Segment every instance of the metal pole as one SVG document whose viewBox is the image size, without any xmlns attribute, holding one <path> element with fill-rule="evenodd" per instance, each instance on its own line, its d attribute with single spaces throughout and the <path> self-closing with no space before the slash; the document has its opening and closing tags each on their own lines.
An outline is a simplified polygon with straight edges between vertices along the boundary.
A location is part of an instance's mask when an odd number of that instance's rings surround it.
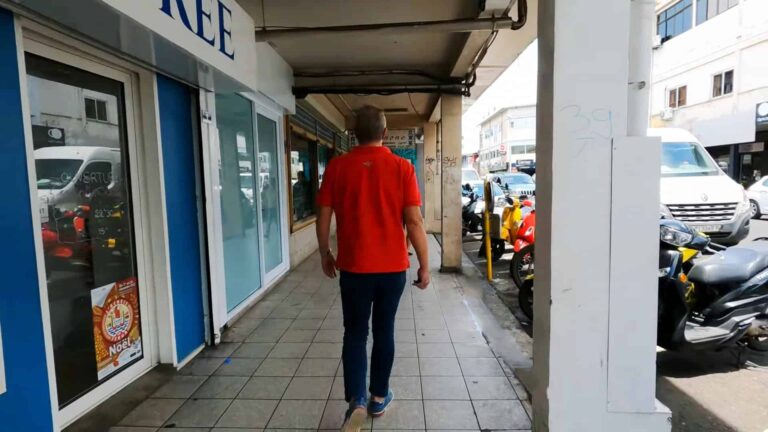
<svg viewBox="0 0 768 432">
<path fill-rule="evenodd" d="M 484 212 L 484 216 L 485 244 L 487 264 L 487 280 L 491 281 L 493 276 L 492 269 L 492 251 L 490 233 L 490 215 L 487 206 Z"/>
</svg>

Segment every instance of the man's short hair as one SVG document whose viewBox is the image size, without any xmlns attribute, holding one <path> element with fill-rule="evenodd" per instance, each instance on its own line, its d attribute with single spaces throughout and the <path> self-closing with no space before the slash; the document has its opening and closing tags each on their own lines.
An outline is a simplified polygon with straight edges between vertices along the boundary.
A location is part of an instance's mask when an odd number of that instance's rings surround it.
<svg viewBox="0 0 768 432">
<path fill-rule="evenodd" d="M 366 105 L 356 111 L 356 120 L 354 132 L 359 144 L 367 144 L 382 139 L 386 128 L 386 117 L 382 111 L 370 105 Z"/>
</svg>

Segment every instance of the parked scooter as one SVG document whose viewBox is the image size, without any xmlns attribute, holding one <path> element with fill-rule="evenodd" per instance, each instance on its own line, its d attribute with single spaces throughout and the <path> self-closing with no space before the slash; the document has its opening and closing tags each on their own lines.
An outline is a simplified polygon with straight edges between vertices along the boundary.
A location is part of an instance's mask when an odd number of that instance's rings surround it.
<svg viewBox="0 0 768 432">
<path fill-rule="evenodd" d="M 475 213 L 476 205 L 477 207 L 478 197 L 472 192 L 470 187 L 470 190 L 466 196 L 462 196 L 462 236 L 465 236 L 469 233 L 475 233 L 481 231 L 482 221 L 481 217 Z"/>
<path fill-rule="evenodd" d="M 746 345 L 755 350 L 768 351 L 768 240 L 758 240 L 726 249 L 711 244 L 708 237 L 675 220 L 661 219 L 660 224 L 660 239 L 658 329 L 658 345 L 670 350 L 704 350 L 719 349 L 739 345 Z M 696 262 L 692 261 L 698 253 L 692 251 L 714 254 L 711 258 Z"/>
<path fill-rule="evenodd" d="M 658 275 L 658 315 L 657 344 L 665 349 L 678 351 L 715 350 L 737 346 L 745 346 L 760 351 L 768 351 L 768 238 L 728 248 L 713 244 L 707 236 L 676 220 L 660 219 L 660 253 Z M 533 274 L 523 281 L 520 293 L 521 308 L 528 317 L 533 319 Z M 694 260 L 703 253 L 713 255 L 708 259 Z"/>
<path fill-rule="evenodd" d="M 533 204 L 530 200 L 522 198 L 513 203 L 511 211 L 512 214 L 510 218 L 505 218 L 505 226 L 508 232 L 507 241 L 513 246 L 514 252 L 513 258 L 510 262 L 510 274 L 515 284 L 518 288 L 522 287 L 524 279 L 529 275 L 533 274 L 534 267 L 535 218 L 535 209 Z"/>
</svg>

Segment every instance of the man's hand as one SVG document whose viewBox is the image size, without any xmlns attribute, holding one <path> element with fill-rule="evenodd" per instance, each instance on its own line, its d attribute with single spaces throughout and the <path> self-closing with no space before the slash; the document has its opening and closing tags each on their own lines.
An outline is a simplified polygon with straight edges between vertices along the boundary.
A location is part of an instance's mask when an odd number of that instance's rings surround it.
<svg viewBox="0 0 768 432">
<path fill-rule="evenodd" d="M 330 251 L 326 251 L 328 252 L 324 254 L 323 253 L 321 258 L 322 262 L 322 268 L 325 275 L 333 280 L 336 276 L 336 272 L 337 268 L 336 261 L 333 255 Z"/>
<path fill-rule="evenodd" d="M 421 267 L 417 272 L 418 278 L 416 282 L 414 282 L 414 286 L 418 287 L 418 288 L 423 290 L 427 288 L 431 282 L 431 278 L 430 273 L 428 268 Z"/>
</svg>

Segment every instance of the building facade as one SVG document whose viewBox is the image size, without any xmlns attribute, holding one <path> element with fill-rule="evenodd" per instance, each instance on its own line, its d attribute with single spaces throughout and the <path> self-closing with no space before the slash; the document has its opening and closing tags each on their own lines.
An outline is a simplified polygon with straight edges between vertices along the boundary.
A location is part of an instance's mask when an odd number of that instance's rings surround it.
<svg viewBox="0 0 768 432">
<path fill-rule="evenodd" d="M 481 123 L 480 128 L 479 166 L 481 175 L 493 172 L 505 172 L 513 168 L 526 169 L 535 167 L 536 153 L 536 105 L 503 108 L 492 114 Z"/>
<path fill-rule="evenodd" d="M 291 244 L 306 245 L 295 261 L 307 257 L 310 240 L 296 237 L 291 213 L 295 207 L 294 166 L 307 165 L 300 145 L 290 140 L 296 112 L 292 69 L 268 43 L 254 40 L 254 20 L 233 0 L 198 2 L 127 2 L 92 0 L 62 3 L 26 0 L 0 3 L 0 120 L 4 133 L 0 161 L 2 213 L 0 227 L 12 247 L 0 262 L 0 430 L 59 431 L 160 363 L 182 368 L 208 344 L 218 343 L 223 329 L 285 276 L 291 266 Z M 344 147 L 345 136 L 337 127 L 324 135 L 319 127 L 313 130 L 316 139 L 332 150 Z M 318 172 L 329 155 L 318 148 L 312 154 L 319 158 Z"/>
<path fill-rule="evenodd" d="M 768 156 L 765 152 L 766 137 L 756 126 L 761 104 L 768 101 L 768 2 L 756 0 L 676 0 L 672 1 L 656 1 L 657 41 L 653 56 L 653 81 L 651 93 L 651 124 L 656 127 L 679 127 L 690 131 L 703 143 L 718 162 L 733 178 L 747 186 L 768 172 Z"/>
</svg>

